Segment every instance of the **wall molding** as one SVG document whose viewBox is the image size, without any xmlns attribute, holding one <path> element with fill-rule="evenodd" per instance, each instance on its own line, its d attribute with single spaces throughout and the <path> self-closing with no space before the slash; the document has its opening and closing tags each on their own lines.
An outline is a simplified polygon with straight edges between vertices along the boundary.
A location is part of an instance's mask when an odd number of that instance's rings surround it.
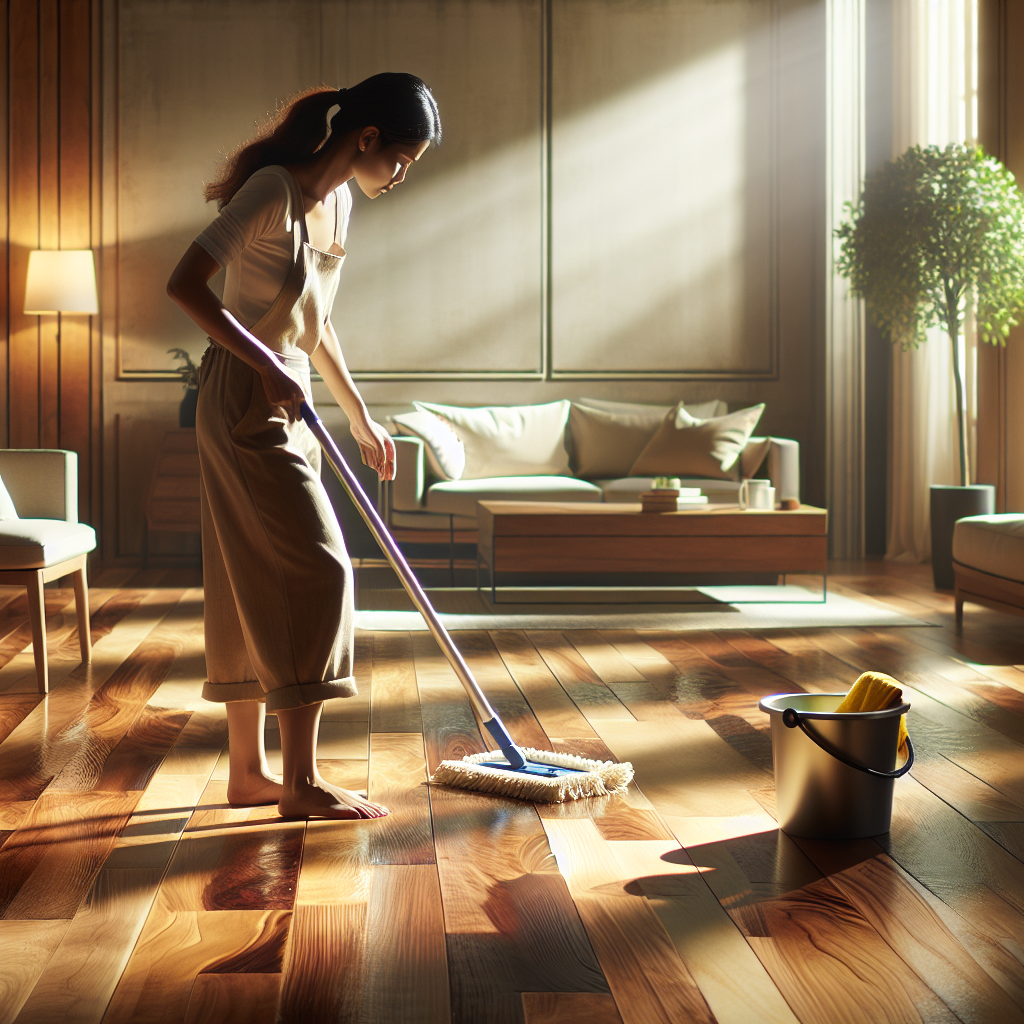
<svg viewBox="0 0 1024 1024">
<path fill-rule="evenodd" d="M 631 369 L 592 370 L 584 369 L 555 369 L 558 342 L 553 323 L 552 195 L 553 73 L 553 0 L 538 0 L 541 12 L 540 26 L 541 84 L 538 120 L 541 148 L 541 280 L 536 368 L 518 369 L 439 371 L 412 368 L 376 371 L 352 370 L 353 379 L 366 382 L 469 381 L 550 381 L 755 382 L 779 380 L 781 370 L 779 312 L 780 279 L 778 169 L 779 7 L 779 0 L 765 0 L 771 32 L 769 81 L 771 118 L 767 222 L 769 253 L 767 311 L 768 321 L 766 350 L 767 362 L 758 367 L 731 370 L 702 367 L 682 370 Z M 116 209 L 120 199 L 119 167 L 121 158 L 118 133 L 120 123 L 119 28 L 122 0 L 102 0 L 107 27 L 107 48 L 103 58 L 104 140 L 113 159 L 104 174 L 104 195 L 117 223 Z M 113 379 L 131 383 L 179 382 L 178 374 L 169 369 L 126 366 L 116 299 L 121 289 L 120 278 L 122 262 L 120 239 L 115 228 L 113 236 L 105 235 L 105 266 L 113 277 L 106 295 L 114 299 L 112 316 L 105 318 L 104 332 L 111 342 Z"/>
</svg>

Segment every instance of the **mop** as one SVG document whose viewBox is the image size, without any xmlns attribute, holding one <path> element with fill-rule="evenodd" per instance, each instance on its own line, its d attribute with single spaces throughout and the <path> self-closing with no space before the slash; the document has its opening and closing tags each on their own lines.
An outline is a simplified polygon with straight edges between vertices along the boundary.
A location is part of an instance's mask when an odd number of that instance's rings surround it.
<svg viewBox="0 0 1024 1024">
<path fill-rule="evenodd" d="M 631 764 L 599 761 L 561 753 L 518 747 L 489 703 L 378 513 L 312 407 L 304 401 L 300 410 L 303 419 L 323 449 L 328 462 L 373 535 L 466 691 L 483 727 L 497 745 L 499 749 L 464 757 L 461 761 L 445 760 L 440 763 L 430 782 L 538 802 L 556 803 L 593 796 L 602 796 L 624 789 L 634 776 Z"/>
</svg>

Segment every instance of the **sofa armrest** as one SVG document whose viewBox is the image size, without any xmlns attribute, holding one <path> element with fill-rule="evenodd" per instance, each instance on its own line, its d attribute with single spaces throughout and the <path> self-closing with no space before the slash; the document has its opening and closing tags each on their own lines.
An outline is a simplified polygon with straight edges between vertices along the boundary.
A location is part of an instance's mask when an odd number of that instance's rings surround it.
<svg viewBox="0 0 1024 1024">
<path fill-rule="evenodd" d="M 766 459 L 767 475 L 775 489 L 777 502 L 788 499 L 800 500 L 800 443 L 791 439 L 773 437 Z"/>
<path fill-rule="evenodd" d="M 77 453 L 66 450 L 38 449 L 0 449 L 0 476 L 10 495 L 18 515 L 22 518 L 54 519 L 74 523 L 78 523 L 78 472 Z"/>
<path fill-rule="evenodd" d="M 425 442 L 417 437 L 397 436 L 393 438 L 396 450 L 396 476 L 391 485 L 391 506 L 394 510 L 409 512 L 422 511 L 425 494 Z"/>
</svg>

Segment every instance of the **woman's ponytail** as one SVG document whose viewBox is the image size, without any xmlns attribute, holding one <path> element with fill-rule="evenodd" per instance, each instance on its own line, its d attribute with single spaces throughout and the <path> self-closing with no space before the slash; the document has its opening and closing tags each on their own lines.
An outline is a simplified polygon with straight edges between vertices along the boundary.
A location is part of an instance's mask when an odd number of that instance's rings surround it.
<svg viewBox="0 0 1024 1024">
<path fill-rule="evenodd" d="M 230 156 L 220 177 L 205 186 L 204 194 L 207 201 L 217 200 L 218 208 L 223 207 L 255 171 L 274 164 L 299 164 L 313 159 L 331 139 L 342 138 L 352 130 L 375 126 L 386 143 L 403 142 L 416 144 L 426 141 L 440 142 L 441 127 L 437 104 L 424 82 L 412 75 L 382 72 L 350 88 L 310 90 L 293 99 L 265 122 L 253 139 L 243 145 Z M 339 107 L 329 122 L 327 116 L 334 107 Z"/>
</svg>

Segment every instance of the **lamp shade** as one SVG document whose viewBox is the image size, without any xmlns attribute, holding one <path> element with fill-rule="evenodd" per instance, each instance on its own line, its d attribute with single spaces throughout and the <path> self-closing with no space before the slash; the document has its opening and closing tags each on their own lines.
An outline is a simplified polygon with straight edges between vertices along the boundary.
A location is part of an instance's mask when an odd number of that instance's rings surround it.
<svg viewBox="0 0 1024 1024">
<path fill-rule="evenodd" d="M 31 315 L 53 313 L 76 313 L 97 314 L 98 307 L 94 258 L 91 250 L 67 250 L 51 251 L 37 250 L 30 253 L 25 297 L 24 314 Z"/>
</svg>

